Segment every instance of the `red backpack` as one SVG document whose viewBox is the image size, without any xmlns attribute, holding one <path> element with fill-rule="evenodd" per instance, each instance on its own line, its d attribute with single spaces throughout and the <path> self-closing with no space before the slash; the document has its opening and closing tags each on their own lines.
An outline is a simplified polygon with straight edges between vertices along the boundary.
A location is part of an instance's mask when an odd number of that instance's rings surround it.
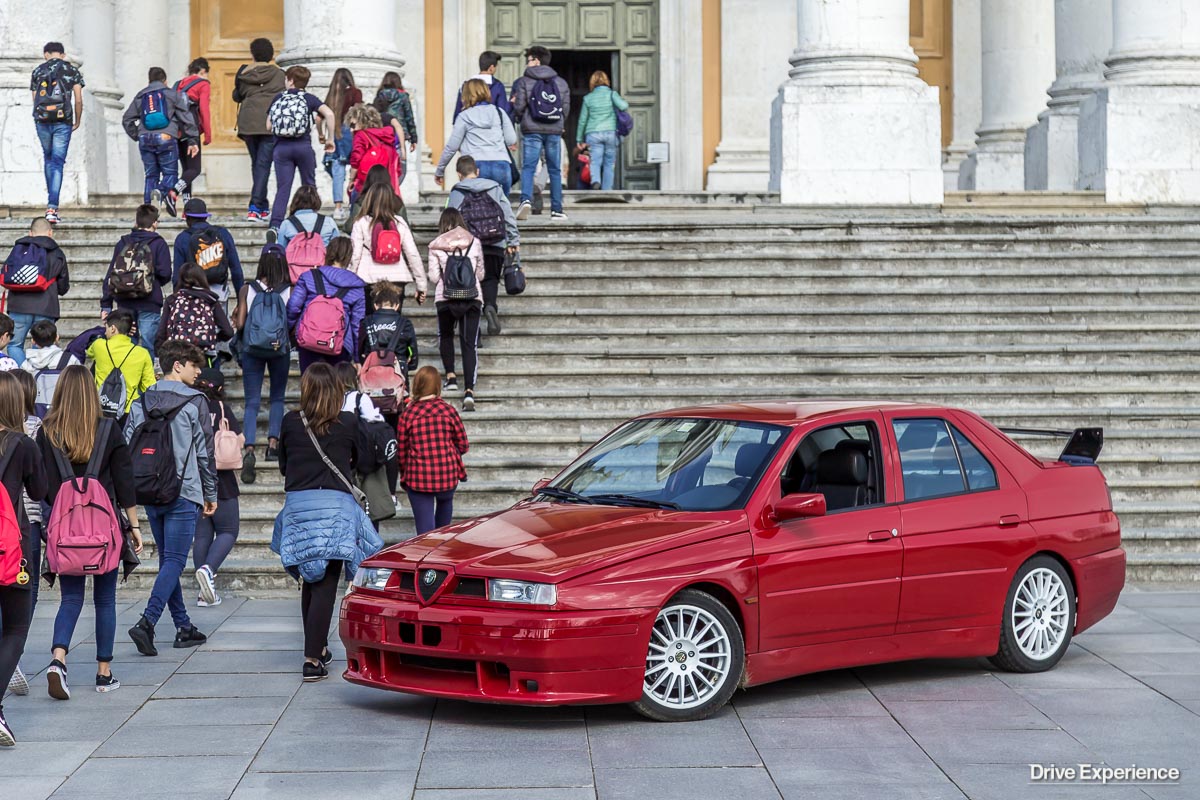
<svg viewBox="0 0 1200 800">
<path fill-rule="evenodd" d="M 0 488 L 0 586 L 25 585 L 29 583 L 30 577 L 22 548 L 22 531 L 8 492 Z M 7 451 L 0 461 L 0 476 L 6 470 L 17 448 L 17 443 L 14 439 L 8 444 Z M 8 438 L 19 435 L 13 432 Z"/>
<path fill-rule="evenodd" d="M 75 477 L 73 468 L 62 451 L 56 447 L 52 448 L 59 471 L 66 479 L 57 494 L 47 526 L 47 561 L 52 571 L 60 575 L 79 576 L 107 574 L 120 565 L 122 542 L 120 526 L 109 495 L 97 475 L 99 464 L 114 421 L 106 418 L 98 425 L 95 443 L 83 478 Z"/>
<path fill-rule="evenodd" d="M 326 264 L 326 247 L 321 232 L 326 218 L 318 213 L 312 232 L 306 230 L 294 215 L 288 218 L 297 232 L 288 242 L 285 253 L 289 268 L 290 282 L 295 285 L 306 271 Z"/>
<path fill-rule="evenodd" d="M 399 156 L 394 145 L 382 142 L 372 136 L 372 146 L 362 155 L 358 167 L 358 174 L 367 175 L 372 167 L 379 165 L 384 166 L 387 170 L 394 190 L 399 194 Z"/>
<path fill-rule="evenodd" d="M 379 264 L 395 264 L 400 262 L 402 254 L 402 242 L 400 233 L 396 226 L 395 221 L 390 219 L 381 219 L 373 223 L 371 241 L 371 254 L 374 261 Z"/>
</svg>

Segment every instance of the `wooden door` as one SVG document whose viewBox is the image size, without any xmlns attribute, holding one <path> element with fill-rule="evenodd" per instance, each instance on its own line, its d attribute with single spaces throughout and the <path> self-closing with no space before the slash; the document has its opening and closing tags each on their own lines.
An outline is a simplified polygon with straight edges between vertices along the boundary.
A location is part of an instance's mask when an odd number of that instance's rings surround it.
<svg viewBox="0 0 1200 800">
<path fill-rule="evenodd" d="M 248 45 L 254 38 L 267 37 L 279 51 L 283 44 L 283 0 L 258 0 L 249 4 L 243 0 L 191 0 L 191 38 L 192 58 L 204 56 L 210 62 L 211 98 L 211 111 L 214 129 L 212 150 L 243 150 L 243 146 L 237 138 L 235 129 L 237 106 L 232 99 L 234 76 L 241 65 L 251 62 Z"/>
<path fill-rule="evenodd" d="M 928 84 L 939 89 L 942 125 L 942 147 L 950 145 L 953 131 L 952 54 L 952 31 L 951 12 L 952 0 L 910 0 L 910 43 L 919 59 L 917 67 L 920 77 Z"/>
</svg>

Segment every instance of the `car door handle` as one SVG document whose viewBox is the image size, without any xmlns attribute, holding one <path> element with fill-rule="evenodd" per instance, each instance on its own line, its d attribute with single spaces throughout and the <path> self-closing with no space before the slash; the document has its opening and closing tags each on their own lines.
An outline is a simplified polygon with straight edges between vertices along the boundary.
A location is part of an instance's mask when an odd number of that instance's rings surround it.
<svg viewBox="0 0 1200 800">
<path fill-rule="evenodd" d="M 868 533 L 867 540 L 873 542 L 882 541 L 886 541 L 898 536 L 898 530 L 894 528 L 889 530 L 879 530 Z"/>
<path fill-rule="evenodd" d="M 1022 521 L 1019 515 L 1011 514 L 1002 516 L 999 521 L 999 527 L 1013 527 L 1019 525 Z"/>
</svg>

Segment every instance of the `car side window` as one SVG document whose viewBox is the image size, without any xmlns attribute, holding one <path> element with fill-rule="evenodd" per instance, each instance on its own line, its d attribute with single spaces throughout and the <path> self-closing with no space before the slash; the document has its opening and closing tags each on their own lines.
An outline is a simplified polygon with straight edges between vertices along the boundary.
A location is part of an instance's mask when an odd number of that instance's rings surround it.
<svg viewBox="0 0 1200 800">
<path fill-rule="evenodd" d="M 966 476 L 968 486 L 971 491 L 994 489 L 998 486 L 995 470 L 982 453 L 955 427 L 951 425 L 952 436 L 960 457 Z"/>
<path fill-rule="evenodd" d="M 926 418 L 922 419 L 894 420 L 893 426 L 898 445 L 904 489 L 905 499 L 909 501 L 961 493 L 967 489 L 961 464 L 950 436 L 947 423 L 942 419 Z"/>
<path fill-rule="evenodd" d="M 794 451 L 781 477 L 781 495 L 800 493 L 819 493 L 825 495 L 828 512 L 832 512 L 875 505 L 883 502 L 882 482 L 879 468 L 877 428 L 867 421 L 830 426 L 807 434 Z"/>
</svg>

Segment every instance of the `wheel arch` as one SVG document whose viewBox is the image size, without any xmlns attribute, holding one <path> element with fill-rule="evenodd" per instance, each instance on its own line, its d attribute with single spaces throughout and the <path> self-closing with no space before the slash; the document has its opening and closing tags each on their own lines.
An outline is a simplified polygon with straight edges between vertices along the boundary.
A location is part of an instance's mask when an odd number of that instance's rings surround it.
<svg viewBox="0 0 1200 800">
<path fill-rule="evenodd" d="M 668 602 L 683 591 L 690 589 L 704 592 L 712 596 L 720 602 L 730 611 L 738 625 L 744 641 L 747 635 L 746 621 L 735 595 L 726 587 L 718 583 L 710 582 L 698 582 L 685 585 L 676 590 L 667 601 Z"/>
<path fill-rule="evenodd" d="M 1077 576 L 1074 569 L 1069 560 L 1059 553 L 1052 550 L 1040 550 L 1033 553 L 1020 564 L 1022 566 L 1029 561 L 1039 556 L 1046 556 L 1055 560 L 1063 567 L 1071 581 L 1072 585 L 1072 590 L 1078 603 L 1079 584 Z"/>
</svg>

